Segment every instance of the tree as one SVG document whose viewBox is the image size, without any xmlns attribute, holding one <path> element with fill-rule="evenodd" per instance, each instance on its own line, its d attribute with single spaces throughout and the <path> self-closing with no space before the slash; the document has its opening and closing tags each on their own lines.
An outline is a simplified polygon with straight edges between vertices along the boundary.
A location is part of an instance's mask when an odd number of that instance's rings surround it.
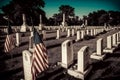
<svg viewBox="0 0 120 80">
<path fill-rule="evenodd" d="M 29 25 L 30 20 L 30 17 L 33 17 L 33 21 L 38 23 L 40 21 L 38 20 L 39 18 L 40 13 L 44 18 L 45 16 L 45 12 L 40 8 L 43 8 L 45 4 L 43 0 L 12 0 L 9 4 L 2 7 L 2 10 L 5 15 L 10 16 L 10 18 L 15 22 L 13 23 L 19 24 L 23 23 L 21 22 L 22 20 L 22 14 L 24 13 L 26 15 L 27 19 L 26 19 Z M 36 20 L 38 21 L 35 21 Z"/>
<path fill-rule="evenodd" d="M 108 24 L 109 19 L 109 15 L 107 14 L 102 14 L 98 19 L 99 26 L 100 25 L 104 25 L 104 23 Z"/>
<path fill-rule="evenodd" d="M 52 17 L 55 23 L 53 24 L 55 25 L 60 25 L 62 21 L 63 15 L 64 12 L 65 14 L 65 19 L 68 25 L 70 24 L 70 18 L 74 18 L 75 14 L 74 13 L 74 8 L 69 5 L 61 5 L 59 8 L 59 13 L 52 14 L 54 15 Z"/>
<path fill-rule="evenodd" d="M 61 5 L 59 8 L 59 12 L 63 14 L 64 12 L 67 17 L 70 16 L 74 16 L 75 15 L 74 12 L 74 8 L 68 5 Z"/>
</svg>

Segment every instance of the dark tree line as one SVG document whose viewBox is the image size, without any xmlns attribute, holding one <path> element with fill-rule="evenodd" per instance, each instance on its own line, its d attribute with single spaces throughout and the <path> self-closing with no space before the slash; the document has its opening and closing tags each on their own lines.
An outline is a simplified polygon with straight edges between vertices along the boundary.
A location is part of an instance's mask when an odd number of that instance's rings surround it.
<svg viewBox="0 0 120 80">
<path fill-rule="evenodd" d="M 95 11 L 91 13 L 90 12 L 87 18 L 88 22 L 88 25 L 102 25 L 107 24 L 105 25 L 110 25 L 115 26 L 113 25 L 117 26 L 115 25 L 120 25 L 120 12 L 118 11 L 107 11 L 103 10 L 100 10 L 96 11 L 95 13 Z"/>
<path fill-rule="evenodd" d="M 31 19 L 30 19 L 32 16 L 33 22 L 36 26 L 37 25 L 39 24 L 39 15 L 41 14 L 43 18 L 43 23 L 47 23 L 45 22 L 47 19 L 45 15 L 45 13 L 42 9 L 45 5 L 44 1 L 42 0 L 14 0 L 10 1 L 10 3 L 6 5 L 1 8 L 3 12 L 3 14 L 1 14 L 0 18 L 2 18 L 2 15 L 5 16 L 9 17 L 14 23 L 11 24 L 17 25 L 21 25 L 22 23 L 22 14 L 25 14 L 26 16 L 26 21 L 28 25 L 31 25 Z M 3 22 L 0 23 L 1 24 L 3 24 Z"/>
<path fill-rule="evenodd" d="M 63 16 L 63 12 L 65 15 L 65 20 L 69 26 L 74 25 L 82 25 L 85 21 L 86 19 L 87 21 L 89 26 L 100 26 L 105 24 L 108 25 L 120 25 L 120 12 L 118 11 L 110 11 L 100 10 L 92 12 L 85 16 L 83 16 L 83 19 L 80 19 L 79 16 L 76 16 L 74 10 L 75 10 L 72 6 L 68 5 L 61 5 L 58 10 L 60 12 L 58 13 L 53 14 L 53 16 L 48 19 L 47 18 L 45 13 L 43 9 L 45 5 L 45 4 L 44 0 L 13 0 L 11 1 L 10 2 L 10 3 L 2 7 L 1 6 L 1 11 L 2 9 L 3 13 L 0 13 L 0 25 L 6 25 L 7 23 L 5 19 L 3 19 L 3 16 L 8 16 L 12 21 L 13 22 L 12 25 L 22 25 L 23 21 L 22 23 L 22 14 L 24 13 L 26 16 L 26 21 L 28 25 L 31 25 L 31 17 L 32 17 L 34 25 L 38 25 L 40 21 L 39 19 L 39 15 L 42 15 L 42 20 L 43 24 L 48 25 L 57 25 L 57 26 L 61 25 L 62 20 Z"/>
</svg>

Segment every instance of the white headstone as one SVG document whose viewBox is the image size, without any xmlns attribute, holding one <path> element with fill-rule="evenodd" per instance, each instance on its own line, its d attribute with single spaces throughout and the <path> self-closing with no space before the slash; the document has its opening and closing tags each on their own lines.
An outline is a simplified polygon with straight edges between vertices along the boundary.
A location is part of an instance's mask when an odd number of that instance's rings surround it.
<svg viewBox="0 0 120 80">
<path fill-rule="evenodd" d="M 90 57 L 89 52 L 89 48 L 86 46 L 82 47 L 78 52 L 78 69 L 77 70 L 83 73 L 84 73 L 87 68 L 88 68 L 89 64 Z"/>
<path fill-rule="evenodd" d="M 26 22 L 25 14 L 23 14 L 23 23 L 20 30 L 22 32 L 26 32 L 27 27 Z"/>
<path fill-rule="evenodd" d="M 117 37 L 117 43 L 120 42 L 120 38 L 119 40 L 120 36 L 119 38 L 119 32 L 116 33 Z"/>
<path fill-rule="evenodd" d="M 46 40 L 46 31 L 44 29 L 42 32 L 43 36 L 43 40 Z"/>
<path fill-rule="evenodd" d="M 107 38 L 107 47 L 102 51 L 105 53 L 114 53 L 112 52 L 116 49 L 113 47 L 112 40 L 112 36 L 110 34 Z"/>
<path fill-rule="evenodd" d="M 67 72 L 68 72 L 68 74 L 80 79 L 84 80 L 85 78 L 91 70 L 92 68 L 91 64 L 90 66 L 90 61 L 89 48 L 86 46 L 85 46 L 81 48 L 78 52 L 77 64 L 74 65 L 69 68 Z"/>
<path fill-rule="evenodd" d="M 80 31 L 78 29 L 77 33 L 77 37 L 76 41 L 79 41 L 81 38 Z"/>
<path fill-rule="evenodd" d="M 42 21 L 42 16 L 40 14 L 40 21 L 39 26 L 39 30 L 42 30 L 43 26 Z"/>
<path fill-rule="evenodd" d="M 111 35 L 107 37 L 107 48 L 111 49 L 112 47 L 112 36 Z"/>
<path fill-rule="evenodd" d="M 81 30 L 81 39 L 84 39 L 85 31 L 83 30 Z"/>
<path fill-rule="evenodd" d="M 67 32 L 67 37 L 70 37 L 71 33 L 70 35 L 70 29 L 68 29 Z"/>
<path fill-rule="evenodd" d="M 75 29 L 72 29 L 72 36 L 76 35 L 75 34 Z"/>
<path fill-rule="evenodd" d="M 101 38 L 97 40 L 97 46 L 96 44 L 97 50 L 97 55 L 100 55 L 100 57 L 103 53 L 103 39 Z"/>
<path fill-rule="evenodd" d="M 61 66 L 65 68 L 68 68 L 73 62 L 73 48 L 72 41 L 71 40 L 67 40 L 63 42 L 61 46 L 62 48 L 61 52 L 62 50 L 62 59 Z"/>
<path fill-rule="evenodd" d="M 97 33 L 96 32 L 96 29 L 94 29 L 94 37 Z"/>
<path fill-rule="evenodd" d="M 90 31 L 90 35 L 93 36 L 94 34 L 94 30 L 92 28 Z"/>
<path fill-rule="evenodd" d="M 86 33 L 88 36 L 89 34 L 89 30 L 87 28 Z"/>
<path fill-rule="evenodd" d="M 95 53 L 91 54 L 90 58 L 99 60 L 103 60 L 105 58 L 105 54 L 103 52 L 103 39 L 101 38 L 97 40 L 96 51 Z"/>
<path fill-rule="evenodd" d="M 60 30 L 57 30 L 57 35 L 56 39 L 59 39 L 60 37 Z"/>
<path fill-rule="evenodd" d="M 32 38 L 33 34 L 33 31 L 29 32 L 32 34 L 30 35 Z"/>
<path fill-rule="evenodd" d="M 116 46 L 117 44 L 117 37 L 116 33 L 112 35 L 113 39 L 112 38 L 113 43 L 113 46 Z"/>
<path fill-rule="evenodd" d="M 22 53 L 23 59 L 23 65 L 24 73 L 24 77 L 25 79 L 23 80 L 32 80 L 31 67 L 31 59 L 32 55 L 31 54 L 28 50 L 24 50 Z"/>
<path fill-rule="evenodd" d="M 33 36 L 30 36 L 29 39 L 29 51 L 33 51 L 33 46 L 34 48 L 33 42 L 34 44 L 33 40 Z"/>
<path fill-rule="evenodd" d="M 16 33 L 16 46 L 19 46 L 20 44 L 20 33 Z"/>
</svg>

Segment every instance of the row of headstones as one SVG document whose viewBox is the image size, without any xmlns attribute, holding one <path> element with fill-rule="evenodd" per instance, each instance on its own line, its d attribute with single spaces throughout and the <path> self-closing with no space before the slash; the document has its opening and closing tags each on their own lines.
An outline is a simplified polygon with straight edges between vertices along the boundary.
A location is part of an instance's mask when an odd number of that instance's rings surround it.
<svg viewBox="0 0 120 80">
<path fill-rule="evenodd" d="M 42 26 L 47 30 L 52 30 L 65 29 L 73 29 L 77 30 L 80 29 L 84 29 L 82 27 L 78 26 L 65 26 L 67 27 L 59 26 Z M 103 28 L 107 30 L 113 28 L 111 27 L 99 26 L 86 26 L 85 29 L 92 29 L 99 28 Z"/>
<path fill-rule="evenodd" d="M 68 74 L 69 74 L 77 78 L 83 79 L 84 80 L 85 78 L 92 68 L 92 66 L 90 64 L 90 58 L 93 59 L 99 60 L 103 60 L 104 59 L 106 54 L 104 53 L 113 53 L 113 51 L 117 48 L 120 43 L 120 32 L 114 34 L 111 36 L 110 34 L 107 38 L 107 46 L 104 50 L 103 47 L 103 39 L 101 38 L 97 40 L 96 47 L 96 52 L 90 55 L 89 52 L 89 48 L 86 46 L 83 47 L 78 51 L 77 56 L 78 56 L 77 59 L 77 64 L 72 65 L 72 67 L 71 64 L 73 64 L 74 60 L 74 56 L 72 55 L 74 55 L 72 42 L 71 40 L 67 40 L 62 43 L 62 61 L 58 64 L 65 68 L 69 70 L 67 70 Z"/>
<path fill-rule="evenodd" d="M 89 47 L 85 46 L 80 49 L 77 54 L 77 63 L 73 65 L 72 64 L 74 63 L 73 44 L 71 40 L 67 40 L 63 42 L 61 46 L 62 46 L 62 51 L 61 49 L 62 53 L 61 51 L 62 55 L 62 59 L 61 62 L 58 62 L 58 65 L 60 65 L 65 68 L 67 69 L 67 73 L 77 78 L 83 79 L 84 80 L 87 75 L 91 70 L 92 69 L 92 65 L 90 65 L 90 60 L 92 59 L 103 60 L 105 58 L 105 54 L 103 53 L 113 53 L 114 49 L 117 47 L 120 42 L 119 43 L 120 39 L 120 32 L 114 34 L 111 36 L 110 34 L 107 38 L 107 46 L 104 50 L 103 47 L 103 39 L 101 38 L 97 40 L 96 52 L 91 55 L 89 53 Z M 31 58 L 33 50 L 24 50 L 22 56 L 23 54 L 23 60 L 24 74 L 25 80 L 32 80 L 31 67 Z"/>
<path fill-rule="evenodd" d="M 76 41 L 80 41 L 79 40 L 84 38 L 85 35 L 89 35 L 94 36 L 98 34 L 99 34 L 99 33 L 104 31 L 104 29 L 100 28 L 101 29 L 96 29 L 82 30 L 77 30 L 77 37 Z M 20 33 L 16 31 L 17 32 L 16 35 L 16 46 L 19 46 L 21 43 L 21 37 Z M 75 29 L 72 29 L 72 34 L 70 29 L 67 29 L 67 37 L 74 36 L 76 31 Z M 42 32 L 39 34 L 43 34 L 43 39 L 46 40 L 46 31 L 44 30 L 38 32 Z M 57 30 L 57 35 L 56 39 L 59 39 L 60 37 L 60 31 L 62 30 Z M 29 39 L 32 40 L 31 38 L 33 37 L 33 32 L 31 27 L 30 30 L 30 35 L 31 35 Z M 31 46 L 30 45 L 30 47 L 31 47 Z"/>
<path fill-rule="evenodd" d="M 79 40 L 84 38 L 85 35 L 95 36 L 100 33 L 104 31 L 106 29 L 99 28 L 97 29 L 83 29 L 79 30 L 71 29 L 67 29 L 67 37 L 74 36 L 76 34 L 77 34 L 77 38 L 76 41 L 80 41 Z M 60 32 L 63 32 L 63 30 L 57 30 L 57 35 L 56 39 L 59 39 L 60 37 Z M 76 32 L 76 33 L 75 34 L 75 32 Z"/>
</svg>

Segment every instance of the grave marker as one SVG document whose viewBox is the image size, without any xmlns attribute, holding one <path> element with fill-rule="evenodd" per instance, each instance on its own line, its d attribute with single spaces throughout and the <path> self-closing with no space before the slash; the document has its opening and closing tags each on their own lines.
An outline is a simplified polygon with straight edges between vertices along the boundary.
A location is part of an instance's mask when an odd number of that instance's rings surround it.
<svg viewBox="0 0 120 80">
<path fill-rule="evenodd" d="M 67 40 L 63 42 L 61 46 L 62 48 L 61 52 L 62 50 L 62 62 L 57 63 L 60 64 L 62 67 L 67 68 L 73 63 L 73 48 L 72 41 L 71 40 Z"/>
<path fill-rule="evenodd" d="M 20 46 L 20 33 L 16 33 L 16 46 Z"/>
<path fill-rule="evenodd" d="M 21 15 L 23 16 L 23 23 L 20 30 L 22 32 L 26 32 L 27 27 L 26 23 L 26 19 L 25 14 Z"/>
<path fill-rule="evenodd" d="M 112 47 L 112 36 L 110 34 L 107 38 L 107 47 L 102 51 L 105 53 L 114 53 L 112 52 L 116 49 Z"/>
<path fill-rule="evenodd" d="M 67 73 L 68 71 L 68 75 L 69 74 L 77 78 L 79 78 L 83 80 L 85 79 L 85 78 L 91 70 L 92 68 L 91 64 L 90 66 L 90 61 L 89 48 L 86 46 L 85 46 L 81 48 L 78 52 L 77 64 L 76 64 L 68 69 Z"/>
<path fill-rule="evenodd" d="M 102 60 L 105 58 L 105 54 L 103 52 L 103 39 L 101 38 L 97 40 L 96 51 L 97 52 L 93 53 L 90 57 L 93 59 Z"/>
<path fill-rule="evenodd" d="M 68 29 L 67 32 L 67 37 L 70 37 L 71 33 L 70 35 L 70 29 Z"/>
<path fill-rule="evenodd" d="M 76 41 L 79 41 L 81 38 L 80 31 L 78 29 L 77 33 L 77 37 Z"/>
<path fill-rule="evenodd" d="M 56 39 L 59 39 L 60 37 L 60 30 L 57 30 L 57 35 Z"/>
<path fill-rule="evenodd" d="M 118 46 L 117 43 L 117 34 L 116 33 L 112 35 L 113 39 L 112 38 L 113 44 L 112 43 L 113 47 L 117 47 Z"/>
<path fill-rule="evenodd" d="M 24 75 L 25 80 L 32 80 L 31 67 L 31 59 L 32 55 L 28 50 L 24 50 L 22 53 L 23 59 L 23 63 Z"/>
<path fill-rule="evenodd" d="M 75 29 L 72 29 L 72 36 L 76 35 L 75 34 Z"/>
</svg>

